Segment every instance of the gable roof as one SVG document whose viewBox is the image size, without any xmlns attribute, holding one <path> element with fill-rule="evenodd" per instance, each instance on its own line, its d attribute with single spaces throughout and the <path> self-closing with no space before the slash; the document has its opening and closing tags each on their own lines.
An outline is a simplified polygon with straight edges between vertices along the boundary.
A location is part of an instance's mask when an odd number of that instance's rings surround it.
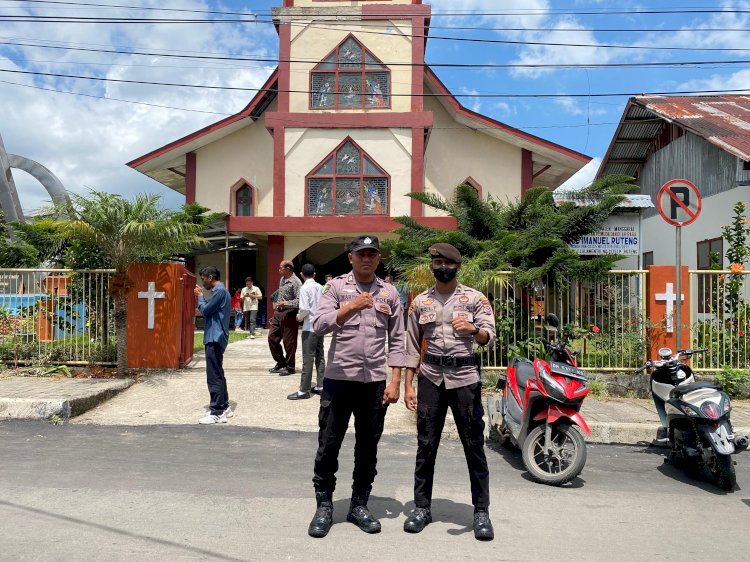
<svg viewBox="0 0 750 562">
<path fill-rule="evenodd" d="M 556 188 L 591 160 L 589 156 L 525 132 L 465 108 L 447 88 L 430 68 L 425 65 L 424 78 L 428 90 L 440 95 L 436 98 L 456 121 L 490 136 L 528 150 L 533 153 L 533 161 L 542 169 L 534 181 Z M 278 67 L 248 105 L 242 111 L 159 148 L 131 161 L 127 165 L 184 194 L 185 172 L 185 155 L 224 137 L 258 119 L 276 97 L 278 93 Z"/>
<path fill-rule="evenodd" d="M 750 95 L 719 95 L 713 96 L 640 96 L 630 98 L 597 176 L 616 174 L 635 176 L 652 152 L 652 146 L 667 123 L 675 125 L 698 136 L 745 161 L 750 161 Z"/>
</svg>

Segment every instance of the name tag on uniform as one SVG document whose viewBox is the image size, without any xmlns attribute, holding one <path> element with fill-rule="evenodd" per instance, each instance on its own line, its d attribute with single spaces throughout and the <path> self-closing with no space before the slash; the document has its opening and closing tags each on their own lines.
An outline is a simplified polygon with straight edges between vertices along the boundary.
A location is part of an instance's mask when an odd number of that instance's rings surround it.
<svg viewBox="0 0 750 562">
<path fill-rule="evenodd" d="M 387 304 L 383 303 L 379 303 L 375 305 L 375 309 L 378 311 L 389 315 L 392 314 L 392 310 L 390 306 Z"/>
<path fill-rule="evenodd" d="M 468 322 L 472 323 L 474 319 L 474 317 L 473 313 L 468 312 L 464 311 L 453 311 L 453 316 L 452 316 L 454 320 L 457 318 L 462 318 L 464 319 Z"/>
<path fill-rule="evenodd" d="M 433 312 L 428 312 L 430 313 L 425 313 L 421 314 L 419 320 L 419 324 L 426 324 L 430 323 L 435 322 L 437 317 L 437 313 Z"/>
</svg>

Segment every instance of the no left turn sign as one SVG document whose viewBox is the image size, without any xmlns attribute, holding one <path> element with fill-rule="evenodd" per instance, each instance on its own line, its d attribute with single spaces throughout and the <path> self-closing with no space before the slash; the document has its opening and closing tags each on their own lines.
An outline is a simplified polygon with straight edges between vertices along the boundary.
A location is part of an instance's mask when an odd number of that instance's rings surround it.
<svg viewBox="0 0 750 562">
<path fill-rule="evenodd" d="M 659 212 L 666 222 L 675 226 L 687 226 L 696 220 L 701 213 L 702 201 L 698 188 L 691 182 L 683 179 L 674 179 L 664 184 L 657 195 L 656 205 Z"/>
</svg>

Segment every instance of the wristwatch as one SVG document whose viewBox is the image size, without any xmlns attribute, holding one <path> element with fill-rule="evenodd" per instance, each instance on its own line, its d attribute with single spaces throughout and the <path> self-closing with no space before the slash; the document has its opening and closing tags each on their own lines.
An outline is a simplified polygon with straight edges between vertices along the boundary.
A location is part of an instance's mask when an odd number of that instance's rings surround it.
<svg viewBox="0 0 750 562">
<path fill-rule="evenodd" d="M 478 326 L 475 325 L 475 330 L 470 334 L 473 336 L 475 336 L 479 334 L 481 330 Z"/>
</svg>

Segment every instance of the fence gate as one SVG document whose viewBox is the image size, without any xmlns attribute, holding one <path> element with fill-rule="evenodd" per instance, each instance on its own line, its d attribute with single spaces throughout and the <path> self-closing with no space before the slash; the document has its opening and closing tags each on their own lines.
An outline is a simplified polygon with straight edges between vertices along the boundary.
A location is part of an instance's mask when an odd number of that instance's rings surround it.
<svg viewBox="0 0 750 562">
<path fill-rule="evenodd" d="M 193 359 L 195 325 L 194 320 L 196 305 L 196 298 L 194 294 L 194 288 L 196 285 L 196 276 L 188 271 L 185 271 L 182 278 L 182 313 L 179 363 L 181 368 L 186 366 Z"/>
</svg>

